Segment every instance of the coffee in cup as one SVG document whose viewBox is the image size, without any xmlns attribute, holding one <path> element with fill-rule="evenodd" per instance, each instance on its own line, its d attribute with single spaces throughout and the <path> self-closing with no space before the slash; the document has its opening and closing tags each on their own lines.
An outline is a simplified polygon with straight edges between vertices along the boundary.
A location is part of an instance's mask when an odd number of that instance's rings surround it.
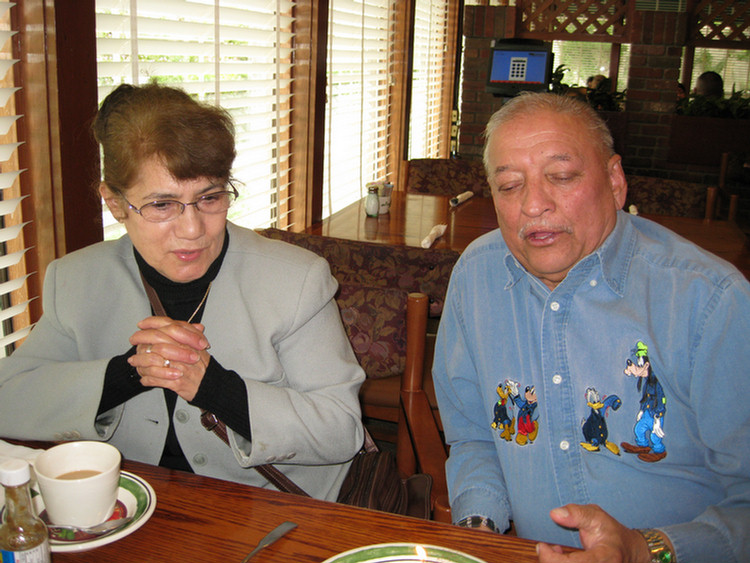
<svg viewBox="0 0 750 563">
<path fill-rule="evenodd" d="M 116 503 L 119 484 L 121 455 L 115 447 L 104 442 L 88 441 L 77 441 L 57 445 L 41 453 L 34 462 L 34 468 L 48 518 L 53 524 L 86 527 L 95 525 L 105 521 L 111 516 Z"/>
</svg>

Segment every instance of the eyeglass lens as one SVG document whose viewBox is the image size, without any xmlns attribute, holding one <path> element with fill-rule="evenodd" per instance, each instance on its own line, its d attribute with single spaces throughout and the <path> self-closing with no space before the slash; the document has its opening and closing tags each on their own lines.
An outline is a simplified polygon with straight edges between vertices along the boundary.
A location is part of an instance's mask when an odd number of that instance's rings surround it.
<svg viewBox="0 0 750 563">
<path fill-rule="evenodd" d="M 171 220 L 182 214 L 186 206 L 190 205 L 194 205 L 200 212 L 210 214 L 217 214 L 226 211 L 231 205 L 235 198 L 235 193 L 228 191 L 222 191 L 205 195 L 193 202 L 187 204 L 173 200 L 168 200 L 153 202 L 145 205 L 140 208 L 139 212 L 143 218 L 149 221 L 160 222 Z"/>
</svg>

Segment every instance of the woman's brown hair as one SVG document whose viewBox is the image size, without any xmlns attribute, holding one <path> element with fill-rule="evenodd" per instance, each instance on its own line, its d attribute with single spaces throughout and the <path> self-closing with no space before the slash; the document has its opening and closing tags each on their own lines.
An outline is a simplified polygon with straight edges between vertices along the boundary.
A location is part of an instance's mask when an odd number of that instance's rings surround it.
<svg viewBox="0 0 750 563">
<path fill-rule="evenodd" d="M 158 158 L 174 178 L 181 180 L 203 177 L 228 181 L 235 156 L 234 126 L 230 114 L 218 107 L 198 102 L 182 90 L 153 83 L 143 86 L 121 85 L 108 95 L 102 103 L 92 126 L 95 138 L 102 147 L 102 163 L 104 182 L 112 189 L 123 193 L 136 181 L 141 165 L 152 157 Z"/>
</svg>

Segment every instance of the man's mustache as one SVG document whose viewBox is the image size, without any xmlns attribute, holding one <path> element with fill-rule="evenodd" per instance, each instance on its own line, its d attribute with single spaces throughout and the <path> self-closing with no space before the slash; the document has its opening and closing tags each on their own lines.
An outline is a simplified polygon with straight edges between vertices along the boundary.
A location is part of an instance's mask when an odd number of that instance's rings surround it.
<svg viewBox="0 0 750 563">
<path fill-rule="evenodd" d="M 543 231 L 559 233 L 572 234 L 572 229 L 566 225 L 549 223 L 545 221 L 529 223 L 521 227 L 518 232 L 519 238 L 524 239 L 528 237 L 531 233 Z"/>
</svg>

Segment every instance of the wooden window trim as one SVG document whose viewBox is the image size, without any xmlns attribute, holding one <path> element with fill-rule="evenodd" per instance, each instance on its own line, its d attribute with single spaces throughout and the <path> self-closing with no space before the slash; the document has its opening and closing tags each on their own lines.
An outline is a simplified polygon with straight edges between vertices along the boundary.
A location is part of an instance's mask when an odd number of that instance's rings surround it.
<svg viewBox="0 0 750 563">
<path fill-rule="evenodd" d="M 57 2 L 45 0 L 41 2 L 19 2 L 13 10 L 14 26 L 20 31 L 14 38 L 14 49 L 20 62 L 15 67 L 16 79 L 23 88 L 16 95 L 17 109 L 24 117 L 19 120 L 17 132 L 24 144 L 19 147 L 19 165 L 27 170 L 19 178 L 20 195 L 30 195 L 22 203 L 22 213 L 25 221 L 33 221 L 23 229 L 25 244 L 34 248 L 25 257 L 26 272 L 35 272 L 26 282 L 29 295 L 40 295 L 47 266 L 53 260 L 67 253 L 102 239 L 101 208 L 92 187 L 99 173 L 97 147 L 89 133 L 89 127 L 96 110 L 96 86 L 94 20 L 94 0 L 77 0 L 73 2 Z M 30 321 L 35 323 L 42 314 L 41 299 L 36 299 L 30 305 Z"/>
</svg>

